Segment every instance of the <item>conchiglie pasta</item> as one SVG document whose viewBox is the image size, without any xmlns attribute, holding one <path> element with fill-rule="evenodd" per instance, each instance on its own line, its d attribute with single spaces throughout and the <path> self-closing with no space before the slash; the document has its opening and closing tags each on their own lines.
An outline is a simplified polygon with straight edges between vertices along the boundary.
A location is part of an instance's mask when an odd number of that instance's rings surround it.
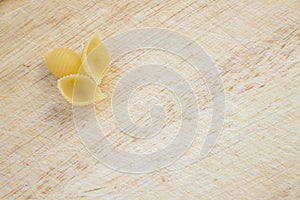
<svg viewBox="0 0 300 200">
<path fill-rule="evenodd" d="M 78 73 L 81 74 L 89 75 L 90 73 L 87 72 L 87 68 L 88 67 L 84 66 L 84 61 L 92 50 L 99 45 L 103 44 L 102 43 L 100 37 L 98 33 L 94 33 L 94 34 L 90 40 L 85 44 L 82 52 L 82 56 L 81 59 L 82 65 L 79 70 Z"/>
<path fill-rule="evenodd" d="M 86 44 L 83 51 L 82 60 L 82 66 L 83 70 L 82 71 L 84 72 L 94 79 L 97 83 L 98 85 L 101 81 L 101 80 L 108 69 L 110 60 L 110 57 L 108 52 L 106 48 L 102 43 L 98 34 L 94 34 L 94 35 L 90 41 Z"/>
<path fill-rule="evenodd" d="M 84 61 L 84 59 L 85 59 L 87 55 L 89 55 L 91 51 L 97 47 L 97 46 L 102 44 L 100 37 L 98 33 L 95 33 L 91 39 L 84 45 L 84 48 L 82 54 L 82 61 Z"/>
<path fill-rule="evenodd" d="M 87 105 L 91 103 L 95 100 L 100 100 L 105 98 L 106 96 L 100 90 L 96 83 L 89 77 L 85 75 L 79 74 L 72 74 L 74 75 L 69 75 L 62 78 L 58 80 L 57 86 L 63 97 L 70 103 L 74 105 Z"/>
<path fill-rule="evenodd" d="M 72 74 L 76 74 L 78 71 L 81 65 L 81 60 L 79 56 L 76 53 L 69 49 L 63 48 L 56 48 L 46 53 L 44 57 L 45 59 L 45 63 L 49 70 L 56 76 L 60 78 L 61 77 Z"/>
</svg>

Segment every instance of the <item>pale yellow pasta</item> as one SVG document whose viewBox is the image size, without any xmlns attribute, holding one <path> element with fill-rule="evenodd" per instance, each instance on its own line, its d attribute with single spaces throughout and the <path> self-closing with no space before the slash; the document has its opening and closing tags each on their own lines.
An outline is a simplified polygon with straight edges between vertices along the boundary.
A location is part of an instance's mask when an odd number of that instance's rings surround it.
<svg viewBox="0 0 300 200">
<path fill-rule="evenodd" d="M 97 85 L 94 80 L 93 80 L 89 77 L 85 75 L 79 74 L 72 74 L 74 75 L 69 75 L 59 79 L 57 85 L 58 88 L 64 98 L 70 103 L 74 105 L 87 105 L 91 103 L 95 100 L 100 100 L 106 98 L 105 94 L 102 93 Z"/>
<path fill-rule="evenodd" d="M 78 71 L 81 65 L 81 61 L 80 57 L 76 53 L 69 49 L 63 48 L 56 48 L 46 53 L 44 57 L 46 66 L 47 66 L 50 71 L 56 76 L 60 78 L 61 77 L 72 74 L 76 74 Z"/>
<path fill-rule="evenodd" d="M 94 34 L 94 35 L 91 39 L 85 46 L 83 51 L 82 60 L 82 67 L 83 69 L 81 71 L 84 75 L 85 73 L 92 77 L 97 83 L 98 84 L 100 83 L 109 66 L 110 58 L 109 54 L 106 48 L 102 43 L 98 34 Z"/>
<path fill-rule="evenodd" d="M 94 34 L 90 40 L 85 44 L 82 52 L 82 58 L 81 56 L 82 65 L 79 70 L 78 73 L 88 75 L 90 74 L 88 73 L 86 68 L 88 67 L 84 66 L 84 61 L 89 54 L 93 49 L 99 45 L 103 44 L 102 43 L 100 37 L 98 33 L 94 33 Z"/>
<path fill-rule="evenodd" d="M 89 55 L 90 52 L 99 45 L 103 44 L 102 43 L 100 37 L 98 33 L 95 33 L 91 39 L 84 45 L 84 48 L 82 54 L 82 60 L 83 62 L 85 58 L 88 54 Z"/>
</svg>

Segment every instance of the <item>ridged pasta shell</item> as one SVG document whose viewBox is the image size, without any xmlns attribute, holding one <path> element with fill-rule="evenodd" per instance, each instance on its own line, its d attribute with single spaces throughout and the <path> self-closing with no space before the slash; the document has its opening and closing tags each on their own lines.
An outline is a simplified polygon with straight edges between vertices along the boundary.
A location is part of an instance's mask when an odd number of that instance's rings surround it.
<svg viewBox="0 0 300 200">
<path fill-rule="evenodd" d="M 83 51 L 82 60 L 82 66 L 83 70 L 82 71 L 86 73 L 90 76 L 99 84 L 109 67 L 110 57 L 108 51 L 104 45 L 102 43 L 98 34 L 96 33 L 95 33 L 91 40 L 86 44 Z"/>
<path fill-rule="evenodd" d="M 89 77 L 85 75 L 79 74 L 72 74 L 74 75 L 69 75 L 59 79 L 57 85 L 58 88 L 64 98 L 70 103 L 74 105 L 80 105 L 78 106 L 87 105 L 93 102 L 95 100 L 100 100 L 106 98 L 106 95 L 102 93 L 96 83 Z"/>
<path fill-rule="evenodd" d="M 47 66 L 50 71 L 56 76 L 60 78 L 66 76 L 66 75 L 75 74 L 77 73 L 81 65 L 81 61 L 80 57 L 76 53 L 69 49 L 63 48 L 56 48 L 46 53 L 44 57 L 46 66 Z"/>
</svg>

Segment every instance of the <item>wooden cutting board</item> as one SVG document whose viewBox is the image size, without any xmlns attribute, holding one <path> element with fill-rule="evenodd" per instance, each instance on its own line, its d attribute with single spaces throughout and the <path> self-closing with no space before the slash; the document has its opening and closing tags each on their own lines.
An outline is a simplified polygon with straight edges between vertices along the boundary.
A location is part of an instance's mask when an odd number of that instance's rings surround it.
<svg viewBox="0 0 300 200">
<path fill-rule="evenodd" d="M 300 199 L 300 193 L 300 138 L 299 134 L 300 90 L 300 42 L 300 0 L 266 0 L 260 1 L 250 0 L 234 1 L 216 0 L 197 0 L 137 1 L 131 0 L 75 1 L 2 0 L 0 4 L 0 36 L 1 48 L 0 81 L 1 95 L 0 124 L 1 128 L 0 137 L 0 199 Z M 82 44 L 88 40 L 96 29 L 104 40 L 122 32 L 142 27 L 157 27 L 179 32 L 199 43 L 215 63 L 223 82 L 226 95 L 226 116 L 222 135 L 212 152 L 204 159 L 200 160 L 199 155 L 203 134 L 207 131 L 211 115 L 210 98 L 202 78 L 198 75 L 184 70 L 196 88 L 200 111 L 199 134 L 192 145 L 184 155 L 171 166 L 148 174 L 129 174 L 113 170 L 105 166 L 90 155 L 81 141 L 72 119 L 72 108 L 61 96 L 56 87 L 56 78 L 48 71 L 43 62 L 43 54 L 54 47 L 66 47 L 80 53 L 82 49 Z M 110 94 L 115 80 L 124 73 L 118 66 L 143 60 L 148 58 L 138 53 L 121 59 L 109 72 L 101 85 L 104 92 Z M 151 151 L 151 145 L 135 143 L 111 134 L 107 136 L 121 148 L 132 152 L 146 150 Z M 105 121 L 109 114 L 106 108 L 110 106 L 109 99 L 96 105 L 97 115 L 100 121 Z M 151 141 L 157 149 L 169 142 L 167 135 L 164 139 Z M 176 125 L 169 127 L 169 131 L 175 130 Z M 154 51 L 146 55 L 158 55 Z"/>
</svg>

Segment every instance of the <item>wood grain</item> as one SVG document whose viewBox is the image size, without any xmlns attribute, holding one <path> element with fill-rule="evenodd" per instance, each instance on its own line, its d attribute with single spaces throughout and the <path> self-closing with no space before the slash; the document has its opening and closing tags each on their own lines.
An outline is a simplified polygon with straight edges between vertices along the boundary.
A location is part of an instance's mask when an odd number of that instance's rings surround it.
<svg viewBox="0 0 300 200">
<path fill-rule="evenodd" d="M 212 199 L 300 199 L 300 189 L 299 122 L 300 116 L 300 58 L 300 2 L 296 0 L 269 0 L 259 1 L 249 0 L 209 1 L 186 0 L 120 1 L 75 1 L 2 0 L 0 4 L 0 51 L 1 55 L 0 74 L 1 102 L 0 117 L 0 199 Z M 72 107 L 60 96 L 56 86 L 56 78 L 44 67 L 42 54 L 55 47 L 68 47 L 80 54 L 84 42 L 92 35 L 93 31 L 98 30 L 104 39 L 127 30 L 143 27 L 161 27 L 182 33 L 199 43 L 211 57 L 219 71 L 225 87 L 227 112 L 222 136 L 210 155 L 203 160 L 199 160 L 200 147 L 211 116 L 210 98 L 202 78 L 189 70 L 188 66 L 183 64 L 177 67 L 196 88 L 201 118 L 199 125 L 201 130 L 194 143 L 184 156 L 171 166 L 149 174 L 134 175 L 118 172 L 106 167 L 91 156 L 81 142 L 72 120 Z M 116 66 L 125 65 L 129 68 L 140 62 L 149 61 L 152 56 L 160 56 L 155 52 L 140 52 L 118 60 L 101 85 L 104 91 L 110 94 L 116 81 L 124 73 Z M 138 152 L 155 144 L 166 145 L 170 139 L 158 138 L 148 145 L 129 140 L 123 137 L 115 137 L 108 131 L 108 138 L 121 148 Z M 106 108 L 110 102 L 105 101 L 96 106 L 98 119 L 103 122 L 112 115 Z M 170 115 L 174 114 L 172 122 L 177 123 L 176 106 L 168 111 Z M 164 62 L 177 64 L 181 62 L 166 56 Z M 176 130 L 176 125 L 170 125 L 167 130 Z"/>
</svg>

